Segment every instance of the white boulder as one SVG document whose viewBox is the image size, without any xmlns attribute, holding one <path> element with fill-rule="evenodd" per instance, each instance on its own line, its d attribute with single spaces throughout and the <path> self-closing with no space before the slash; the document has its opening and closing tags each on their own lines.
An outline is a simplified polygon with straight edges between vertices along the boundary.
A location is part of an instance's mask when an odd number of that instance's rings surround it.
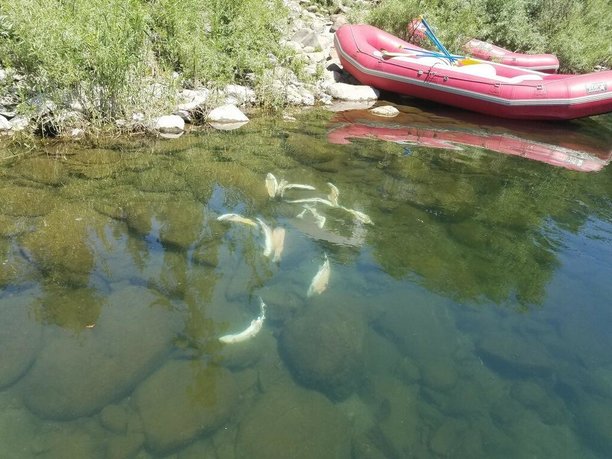
<svg viewBox="0 0 612 459">
<path fill-rule="evenodd" d="M 356 101 L 377 100 L 380 94 L 378 90 L 369 86 L 363 85 L 353 85 L 337 82 L 332 84 L 331 84 L 327 90 L 330 95 L 336 99 L 348 101 Z"/>
<path fill-rule="evenodd" d="M 12 128 L 11 124 L 4 116 L 0 115 L 0 131 L 8 131 Z"/>
<path fill-rule="evenodd" d="M 185 122 L 180 116 L 176 115 L 166 115 L 160 117 L 155 120 L 154 127 L 155 131 L 157 131 L 161 137 L 166 138 L 177 138 L 181 136 L 184 132 Z"/>
<path fill-rule="evenodd" d="M 370 112 L 375 115 L 383 117 L 394 117 L 398 115 L 399 114 L 399 110 L 395 107 L 388 105 L 384 106 L 379 106 L 371 109 Z"/>
<path fill-rule="evenodd" d="M 207 121 L 211 122 L 222 123 L 234 123 L 245 122 L 249 121 L 248 117 L 238 109 L 239 108 L 232 104 L 227 104 L 218 107 L 214 109 L 209 113 L 207 117 Z"/>
</svg>

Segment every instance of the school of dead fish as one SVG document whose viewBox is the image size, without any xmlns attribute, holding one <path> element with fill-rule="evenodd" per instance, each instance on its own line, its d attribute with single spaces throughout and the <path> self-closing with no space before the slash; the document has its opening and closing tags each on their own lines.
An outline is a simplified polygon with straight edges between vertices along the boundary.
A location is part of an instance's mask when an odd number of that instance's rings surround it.
<svg viewBox="0 0 612 459">
<path fill-rule="evenodd" d="M 284 249 L 285 229 L 281 227 L 272 228 L 259 217 L 253 219 L 234 213 L 228 213 L 219 216 L 216 220 L 238 223 L 261 229 L 264 237 L 263 255 L 275 262 L 279 262 Z M 315 204 L 323 204 L 330 207 L 342 209 L 352 215 L 356 222 L 373 225 L 371 218 L 363 212 L 339 205 L 339 189 L 333 184 L 329 182 L 327 184 L 330 189 L 327 199 L 319 197 L 315 197 L 284 201 L 289 203 L 302 204 L 303 210 L 295 217 L 304 218 L 306 213 L 311 214 L 318 228 L 323 228 L 327 219 L 317 211 Z M 218 341 L 229 344 L 246 341 L 256 336 L 263 327 L 266 305 L 260 297 L 260 315 L 252 321 L 246 329 L 234 334 L 228 334 L 220 337 Z M 265 186 L 270 198 L 283 198 L 286 190 L 297 189 L 315 191 L 315 187 L 310 185 L 287 182 L 284 178 L 279 181 L 272 173 L 267 173 L 265 181 Z M 322 293 L 327 289 L 331 272 L 330 262 L 325 252 L 324 260 L 312 280 L 307 292 L 307 297 Z"/>
</svg>

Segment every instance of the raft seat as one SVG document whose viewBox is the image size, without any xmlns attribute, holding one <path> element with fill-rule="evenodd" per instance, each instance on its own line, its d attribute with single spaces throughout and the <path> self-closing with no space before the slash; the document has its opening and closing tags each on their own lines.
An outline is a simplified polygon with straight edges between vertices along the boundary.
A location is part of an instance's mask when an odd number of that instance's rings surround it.
<svg viewBox="0 0 612 459">
<path fill-rule="evenodd" d="M 437 69 L 444 69 L 463 74 L 477 76 L 500 82 L 511 84 L 517 84 L 525 81 L 534 80 L 543 80 L 541 76 L 534 74 L 527 74 L 519 75 L 510 78 L 497 75 L 495 66 L 487 63 L 473 64 L 458 66 L 449 64 L 448 61 L 442 58 L 427 56 L 413 56 L 407 55 L 405 56 L 392 56 L 390 59 L 433 67 Z M 382 57 L 383 53 L 374 52 L 374 55 Z"/>
<path fill-rule="evenodd" d="M 517 84 L 525 81 L 534 80 L 540 80 L 544 79 L 540 75 L 532 74 L 524 74 L 513 77 L 504 77 L 497 74 L 496 69 L 493 65 L 485 63 L 480 64 L 471 64 L 458 67 L 453 67 L 452 70 L 462 73 L 492 79 L 496 81 L 512 84 Z"/>
</svg>

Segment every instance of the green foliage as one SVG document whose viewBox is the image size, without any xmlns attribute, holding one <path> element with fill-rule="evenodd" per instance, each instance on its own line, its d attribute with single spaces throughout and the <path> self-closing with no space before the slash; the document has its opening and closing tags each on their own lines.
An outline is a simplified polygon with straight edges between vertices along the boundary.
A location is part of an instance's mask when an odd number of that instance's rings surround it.
<svg viewBox="0 0 612 459">
<path fill-rule="evenodd" d="M 0 6 L 0 67 L 13 67 L 29 77 L 32 88 L 57 102 L 78 101 L 87 111 L 90 119 L 110 120 L 129 115 L 135 110 L 159 108 L 170 104 L 171 88 L 178 82 L 172 76 L 175 71 L 190 84 L 242 82 L 253 75 L 257 77 L 271 64 L 268 55 L 279 52 L 280 25 L 284 24 L 286 15 L 280 0 L 51 0 L 17 0 L 13 2 L 3 2 Z"/>
<path fill-rule="evenodd" d="M 152 28 L 154 47 L 156 54 L 164 64 L 183 74 L 184 78 L 195 83 L 204 82 L 211 82 L 219 84 L 242 81 L 251 73 L 258 75 L 262 73 L 265 67 L 270 67 L 268 53 L 278 53 L 278 43 L 281 33 L 279 26 L 285 18 L 284 8 L 279 0 L 191 0 L 187 1 L 169 0 L 157 0 L 152 9 Z"/>
<path fill-rule="evenodd" d="M 116 116 L 130 96 L 130 83 L 142 75 L 142 57 L 146 50 L 145 34 L 146 12 L 140 0 L 76 0 L 68 4 L 60 0 L 51 0 L 44 2 L 33 0 L 21 0 L 16 2 L 5 2 L 1 11 L 11 20 L 6 27 L 9 37 L 0 44 L 0 56 L 3 65 L 13 66 L 31 77 L 34 88 L 49 97 L 59 98 L 66 97 L 76 98 L 88 108 L 93 116 Z"/>
<path fill-rule="evenodd" d="M 609 0 L 588 0 L 581 2 L 570 0 L 434 0 L 425 2 L 421 0 L 385 0 L 362 19 L 399 36 L 405 36 L 407 23 L 422 14 L 434 28 L 439 39 L 453 52 L 461 52 L 461 45 L 471 38 L 476 38 L 494 43 L 505 48 L 521 52 L 546 52 L 555 54 L 560 58 L 562 72 L 581 72 L 592 71 L 597 65 L 610 66 L 612 62 L 612 10 L 609 5 Z"/>
</svg>

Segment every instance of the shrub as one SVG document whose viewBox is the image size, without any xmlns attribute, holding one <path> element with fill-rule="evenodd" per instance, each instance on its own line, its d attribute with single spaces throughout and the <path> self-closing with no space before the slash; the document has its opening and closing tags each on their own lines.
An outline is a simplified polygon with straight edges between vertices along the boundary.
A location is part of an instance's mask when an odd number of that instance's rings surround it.
<svg viewBox="0 0 612 459">
<path fill-rule="evenodd" d="M 404 35 L 408 23 L 422 13 L 434 28 L 437 36 L 451 52 L 461 52 L 461 45 L 471 38 L 478 38 L 518 52 L 547 52 L 556 54 L 560 59 L 562 71 L 592 71 L 597 65 L 610 66 L 612 58 L 612 11 L 607 0 L 587 0 L 580 2 L 569 0 L 432 0 L 426 2 L 422 0 L 383 0 L 381 4 L 360 19 L 400 36 Z"/>
<path fill-rule="evenodd" d="M 140 0 L 75 0 L 68 3 L 58 0 L 42 2 L 34 0 L 21 0 L 13 2 L 4 2 L 1 12 L 10 18 L 8 39 L 2 42 L 0 54 L 3 65 L 11 65 L 28 75 L 35 90 L 55 99 L 75 98 L 85 106 L 93 118 L 117 116 L 132 95 L 130 89 L 143 73 L 143 55 L 146 55 L 146 10 Z"/>
<path fill-rule="evenodd" d="M 282 32 L 279 26 L 283 24 L 286 16 L 281 0 L 158 0 L 152 10 L 152 29 L 155 52 L 162 62 L 183 74 L 185 78 L 194 82 L 212 82 L 220 84 L 243 81 L 249 73 L 261 74 L 264 68 L 270 66 L 268 53 L 277 53 L 279 49 L 278 43 Z"/>
<path fill-rule="evenodd" d="M 132 111 L 145 108 L 153 112 L 172 107 L 173 86 L 177 84 L 176 73 L 192 84 L 241 82 L 271 66 L 269 53 L 279 54 L 280 27 L 285 23 L 286 14 L 281 0 L 74 0 L 68 2 L 64 0 L 16 0 L 0 4 L 0 66 L 14 68 L 28 76 L 30 86 L 35 92 L 64 105 L 68 102 L 80 102 L 90 120 L 106 121 L 130 115 Z"/>
</svg>

